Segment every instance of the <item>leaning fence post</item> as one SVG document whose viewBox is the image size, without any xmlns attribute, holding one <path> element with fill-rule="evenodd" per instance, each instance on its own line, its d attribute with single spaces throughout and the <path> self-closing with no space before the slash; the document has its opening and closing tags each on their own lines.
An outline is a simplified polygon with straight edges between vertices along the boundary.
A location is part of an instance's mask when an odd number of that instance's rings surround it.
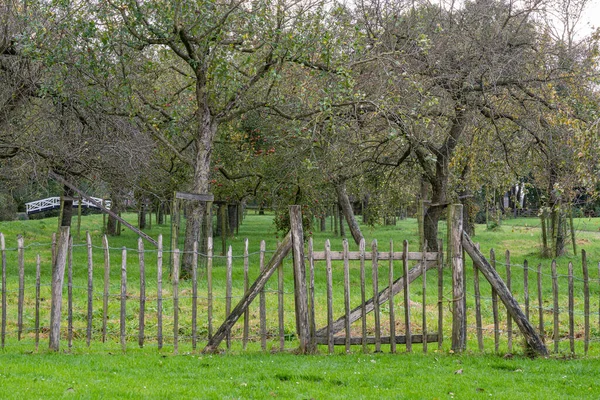
<svg viewBox="0 0 600 400">
<path fill-rule="evenodd" d="M 62 300 L 62 294 L 64 279 L 65 268 L 67 259 L 68 248 L 70 228 L 60 226 L 60 236 L 58 241 L 56 263 L 53 273 L 52 284 L 52 299 L 50 320 L 49 348 L 55 351 L 59 351 L 60 331 L 61 308 Z"/>
<path fill-rule="evenodd" d="M 463 222 L 463 206 L 460 204 L 454 204 L 449 207 L 448 225 L 450 241 L 449 245 L 451 257 L 453 288 L 453 315 L 452 338 L 452 350 L 456 352 L 463 352 L 466 348 L 466 307 L 464 274 L 462 240 Z"/>
<path fill-rule="evenodd" d="M 308 353 L 314 351 L 310 347 L 310 327 L 308 311 L 308 297 L 306 281 L 306 274 L 304 256 L 304 243 L 301 208 L 297 204 L 290 207 L 290 219 L 292 243 L 294 266 L 295 305 L 297 326 L 297 331 L 299 336 L 300 348 L 300 353 Z"/>
</svg>

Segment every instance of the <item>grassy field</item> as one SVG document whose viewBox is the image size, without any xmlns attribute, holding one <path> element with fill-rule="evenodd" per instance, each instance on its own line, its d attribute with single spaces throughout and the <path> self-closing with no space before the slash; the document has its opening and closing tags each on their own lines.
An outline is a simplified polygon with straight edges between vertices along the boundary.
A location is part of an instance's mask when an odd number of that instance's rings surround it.
<svg viewBox="0 0 600 400">
<path fill-rule="evenodd" d="M 468 290 L 469 332 L 467 354 L 451 355 L 447 339 L 441 352 L 431 343 L 429 355 L 421 355 L 421 346 L 415 346 L 413 354 L 388 355 L 389 346 L 380 354 L 361 354 L 360 347 L 353 348 L 353 354 L 342 356 L 343 346 L 329 357 L 324 347 L 317 356 L 297 356 L 292 353 L 295 346 L 293 303 L 286 303 L 285 329 L 288 339 L 285 353 L 261 352 L 258 340 L 258 311 L 253 307 L 250 317 L 251 341 L 248 351 L 242 351 L 239 340 L 234 340 L 231 351 L 220 355 L 207 356 L 192 350 L 189 340 L 190 282 L 182 282 L 180 335 L 183 341 L 178 356 L 172 355 L 172 326 L 169 283 L 165 279 L 165 348 L 158 352 L 155 339 L 156 326 L 151 321 L 155 296 L 149 295 L 149 318 L 146 348 L 139 349 L 136 342 L 138 305 L 135 298 L 139 283 L 135 234 L 125 230 L 120 237 L 111 238 L 111 295 L 108 343 L 100 343 L 102 287 L 101 216 L 88 216 L 83 218 L 82 231 L 90 230 L 94 245 L 94 342 L 89 350 L 84 343 L 86 280 L 86 250 L 81 241 L 74 246 L 74 298 L 75 340 L 73 348 L 54 355 L 46 351 L 47 341 L 43 333 L 39 352 L 34 352 L 31 303 L 26 307 L 24 340 L 17 342 L 14 322 L 9 323 L 9 337 L 0 357 L 0 398 L 34 397 L 119 398 L 271 398 L 512 398 L 521 394 L 537 398 L 599 398 L 600 391 L 594 371 L 600 366 L 600 350 L 597 309 L 600 292 L 597 284 L 600 255 L 599 235 L 600 219 L 576 220 L 578 246 L 587 250 L 591 273 L 592 340 L 588 357 L 572 357 L 568 352 L 565 277 L 569 260 L 576 265 L 576 304 L 580 309 L 582 301 L 580 256 L 568 255 L 558 260 L 561 288 L 561 349 L 550 358 L 531 360 L 521 355 L 520 338 L 515 339 L 515 356 L 503 358 L 507 350 L 506 337 L 503 333 L 499 355 L 493 354 L 492 335 L 486 335 L 486 354 L 478 354 L 473 318 L 474 299 L 471 285 Z M 513 268 L 513 292 L 522 303 L 524 259 L 534 268 L 539 262 L 544 265 L 543 287 L 544 307 L 551 305 L 551 285 L 548 260 L 539 257 L 539 222 L 534 219 L 506 220 L 498 230 L 490 231 L 478 225 L 476 238 L 485 254 L 495 247 L 498 260 L 504 261 L 504 249 L 510 249 Z M 57 218 L 33 221 L 0 222 L 0 228 L 7 240 L 9 321 L 14 318 L 16 299 L 16 235 L 23 235 L 26 242 L 26 293 L 31 295 L 34 281 L 35 257 L 38 252 L 42 259 L 42 282 L 49 283 L 50 235 L 56 228 Z M 245 237 L 250 238 L 250 278 L 258 274 L 258 252 L 260 239 L 266 240 L 268 252 L 274 250 L 278 239 L 269 216 L 250 215 L 246 218 L 237 235 L 228 241 L 237 256 L 241 255 Z M 382 252 L 388 249 L 390 239 L 394 241 L 396 251 L 401 248 L 401 240 L 417 243 L 415 220 L 407 219 L 392 227 L 362 227 L 368 242 L 377 237 Z M 122 246 L 128 248 L 128 351 L 122 355 L 118 341 L 119 278 Z M 277 306 L 276 279 L 267 286 L 269 349 L 276 347 Z M 224 259 L 218 257 L 215 261 L 215 296 L 220 300 L 215 309 L 215 326 L 224 316 L 223 301 Z M 318 325 L 323 326 L 325 319 L 323 264 L 317 264 L 316 309 Z M 336 315 L 343 314 L 342 265 L 334 264 Z M 234 258 L 234 303 L 243 294 L 242 259 Z M 330 232 L 312 232 L 316 250 L 322 249 L 325 239 L 331 238 L 333 249 L 341 250 L 341 239 Z M 436 278 L 432 272 L 428 277 L 428 304 L 433 305 L 427 316 L 435 328 Z M 490 325 L 490 287 L 482 284 L 485 325 Z M 202 296 L 199 306 L 199 334 L 206 337 L 206 301 Z M 149 276 L 155 276 L 156 253 L 148 243 L 145 254 Z M 286 297 L 291 300 L 293 285 L 290 261 L 284 265 Z M 147 233 L 154 237 L 161 233 L 169 243 L 170 225 L 154 226 Z M 42 327 L 49 307 L 49 288 L 42 286 Z M 360 303 L 356 273 L 357 267 L 353 264 L 352 305 Z M 445 315 L 445 336 L 449 338 L 451 301 L 446 298 Z M 421 301 L 421 283 L 416 280 L 410 298 Z M 577 335 L 581 335 L 583 316 L 579 311 L 576 316 Z M 445 271 L 446 297 L 451 289 L 449 271 Z M 239 322 L 232 333 L 235 339 L 241 338 L 241 326 Z M 467 259 L 467 282 L 472 285 L 472 269 Z M 199 292 L 206 293 L 205 276 L 201 275 Z M 148 279 L 148 294 L 156 287 L 155 280 Z M 546 316 L 546 330 L 552 330 L 552 316 Z M 387 279 L 387 268 L 380 268 L 380 279 Z M 583 354 L 581 341 L 577 341 L 577 354 Z M 440 237 L 445 238 L 445 226 L 441 224 Z M 413 318 L 421 320 L 417 306 Z M 505 277 L 504 267 L 499 261 L 498 268 Z M 530 276 L 531 293 L 536 289 Z M 382 321 L 388 317 L 384 306 Z M 135 222 L 134 214 L 126 217 Z M 538 298 L 532 294 L 532 303 Z"/>
</svg>

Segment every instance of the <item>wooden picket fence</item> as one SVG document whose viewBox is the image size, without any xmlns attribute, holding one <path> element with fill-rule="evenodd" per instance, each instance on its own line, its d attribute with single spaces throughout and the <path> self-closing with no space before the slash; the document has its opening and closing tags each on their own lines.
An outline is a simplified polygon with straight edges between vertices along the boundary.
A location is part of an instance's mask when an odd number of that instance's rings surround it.
<svg viewBox="0 0 600 400">
<path fill-rule="evenodd" d="M 180 250 L 164 251 L 161 236 L 156 250 L 146 250 L 140 237 L 137 249 L 116 249 L 121 255 L 117 290 L 114 284 L 116 274 L 111 272 L 111 254 L 115 252 L 104 235 L 101 246 L 94 246 L 89 232 L 84 245 L 73 245 L 67 229 L 63 229 L 53 243 L 51 260 L 43 260 L 37 254 L 32 266 L 31 247 L 26 247 L 24 238 L 18 238 L 16 248 L 6 248 L 4 236 L 0 232 L 0 251 L 2 259 L 1 346 L 33 337 L 36 350 L 41 340 L 48 339 L 50 349 L 58 350 L 64 340 L 68 347 L 118 341 L 123 352 L 136 341 L 138 346 L 171 346 L 176 354 L 182 341 L 193 349 L 215 350 L 223 339 L 229 350 L 237 340 L 245 350 L 250 342 L 260 343 L 261 350 L 284 350 L 298 347 L 312 351 L 322 344 L 332 353 L 336 344 L 348 351 L 359 346 L 365 351 L 382 351 L 382 346 L 394 353 L 400 345 L 413 352 L 413 344 L 419 343 L 426 353 L 430 342 L 442 350 L 444 337 L 452 337 L 452 350 L 465 350 L 468 332 L 474 333 L 480 351 L 493 342 L 495 352 L 512 352 L 519 331 L 513 328 L 514 307 L 510 314 L 498 299 L 503 297 L 494 288 L 481 281 L 482 266 L 473 269 L 473 282 L 465 282 L 462 257 L 461 224 L 451 223 L 449 267 L 444 268 L 442 242 L 438 243 L 439 252 L 411 251 L 405 240 L 400 251 L 395 251 L 394 242 L 385 247 L 374 241 L 368 250 L 364 241 L 353 251 L 344 239 L 341 250 L 332 250 L 328 240 L 322 251 L 315 249 L 311 238 L 305 244 L 297 222 L 288 236 L 274 252 L 268 252 L 262 240 L 259 252 L 251 253 L 246 239 L 243 255 L 234 256 L 231 246 L 225 256 L 214 255 L 212 237 L 208 237 L 208 252 L 202 255 L 195 247 L 190 280 L 179 281 Z M 552 342 L 555 353 L 568 350 L 560 343 L 569 341 L 568 353 L 581 352 L 578 341 L 583 341 L 583 355 L 600 335 L 600 263 L 597 280 L 590 278 L 585 251 L 582 256 L 581 278 L 576 277 L 574 264 L 569 262 L 567 275 L 559 275 L 556 261 L 549 268 L 539 265 L 532 272 L 527 262 L 515 265 L 507 250 L 502 264 L 491 251 L 489 263 L 508 290 L 513 301 L 518 299 L 527 324 L 534 325 L 540 338 Z M 598 330 L 591 328 L 592 294 L 598 301 Z M 74 265 L 73 250 L 85 252 L 86 266 Z M 293 269 L 286 268 L 283 261 L 293 249 Z M 95 266 L 94 253 L 99 249 L 104 263 Z M 452 284 L 444 286 L 444 275 L 450 275 Z M 451 332 L 443 326 L 450 318 L 452 322 Z M 535 273 L 536 291 L 529 289 Z M 146 259 L 156 257 L 155 265 L 149 266 Z M 289 290 L 290 285 L 290 272 L 294 279 L 294 290 Z M 164 267 L 172 256 L 172 271 Z M 85 295 L 74 296 L 74 290 L 83 290 Z M 453 311 L 444 318 L 445 305 Z M 137 263 L 127 253 L 137 253 Z M 414 282 L 420 295 L 413 294 Z M 341 283 L 344 291 L 333 289 Z M 102 291 L 95 289 L 99 279 Z M 455 210 L 451 216 L 463 215 Z"/>
</svg>

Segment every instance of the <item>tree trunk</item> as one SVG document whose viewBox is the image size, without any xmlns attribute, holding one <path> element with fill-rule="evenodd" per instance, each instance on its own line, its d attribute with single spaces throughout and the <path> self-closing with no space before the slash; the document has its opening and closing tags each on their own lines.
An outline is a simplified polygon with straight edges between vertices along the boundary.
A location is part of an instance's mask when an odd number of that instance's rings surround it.
<svg viewBox="0 0 600 400">
<path fill-rule="evenodd" d="M 198 134 L 195 141 L 196 153 L 194 163 L 194 178 L 193 182 L 192 193 L 200 194 L 209 192 L 210 173 L 210 169 L 214 138 L 217 130 L 218 124 L 211 112 L 208 106 L 203 79 L 197 79 L 196 93 L 199 109 L 197 112 L 198 128 Z M 193 249 L 194 243 L 199 241 L 201 234 L 202 223 L 206 212 L 206 202 L 192 201 L 189 206 L 187 214 L 184 247 L 184 251 L 181 269 L 181 278 L 186 279 L 191 276 L 193 260 Z"/>
<path fill-rule="evenodd" d="M 344 216 L 343 211 L 340 205 L 338 203 L 338 207 L 339 219 L 340 237 L 345 238 L 346 236 L 344 221 Z"/>
<path fill-rule="evenodd" d="M 160 225 L 164 224 L 164 211 L 165 206 L 163 202 L 161 201 L 158 206 L 157 211 L 157 224 Z"/>
<path fill-rule="evenodd" d="M 107 235 L 112 236 L 118 236 L 118 221 L 113 217 L 109 215 L 106 230 Z M 111 210 L 118 215 L 120 211 L 120 202 L 117 196 L 116 197 L 113 193 L 112 197 Z"/>
<path fill-rule="evenodd" d="M 146 207 L 145 200 L 140 200 L 138 212 L 138 226 L 140 230 L 145 229 L 146 227 Z"/>
<path fill-rule="evenodd" d="M 61 222 L 61 226 L 66 226 L 70 227 L 71 226 L 73 210 L 73 199 L 74 193 L 72 189 L 64 185 L 63 192 L 63 209 Z"/>
<path fill-rule="evenodd" d="M 320 230 L 321 232 L 325 232 L 327 228 L 326 219 L 326 218 L 327 217 L 323 216 L 321 217 L 320 218 Z"/>
<path fill-rule="evenodd" d="M 235 231 L 236 233 L 239 225 L 238 216 L 238 205 L 236 204 L 229 204 L 228 206 L 227 204 L 228 215 L 229 233 L 232 237 L 233 236 Z"/>
<path fill-rule="evenodd" d="M 346 186 L 343 181 L 336 186 L 336 190 L 338 197 L 338 201 L 340 205 L 343 215 L 344 215 L 353 238 L 357 246 L 363 238 L 361 231 L 354 215 L 352 207 L 346 190 Z"/>
</svg>

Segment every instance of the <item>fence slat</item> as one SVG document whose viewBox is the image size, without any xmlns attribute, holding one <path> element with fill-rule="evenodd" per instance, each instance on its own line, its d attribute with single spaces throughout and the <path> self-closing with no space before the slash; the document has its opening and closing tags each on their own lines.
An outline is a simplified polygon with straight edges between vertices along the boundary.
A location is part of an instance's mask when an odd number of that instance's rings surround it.
<svg viewBox="0 0 600 400">
<path fill-rule="evenodd" d="M 557 353 L 559 349 L 559 341 L 560 337 L 559 330 L 559 317 L 558 294 L 558 290 L 557 269 L 556 260 L 553 260 L 551 266 L 553 294 L 553 308 L 554 324 L 553 328 L 554 348 L 555 353 Z"/>
<path fill-rule="evenodd" d="M 120 302 L 120 338 L 121 350 L 124 354 L 126 351 L 126 311 L 127 289 L 127 251 L 126 247 L 122 247 L 121 279 Z"/>
<path fill-rule="evenodd" d="M 506 285 L 510 293 L 511 291 L 511 270 L 510 251 L 506 249 L 505 256 L 506 278 Z M 513 352 L 513 342 L 512 319 L 507 309 L 507 322 L 508 350 L 509 354 Z"/>
<path fill-rule="evenodd" d="M 373 296 L 374 311 L 375 325 L 375 352 L 381 352 L 381 338 L 380 315 L 379 293 L 378 284 L 378 247 L 377 240 L 373 240 L 372 245 L 372 274 Z"/>
<path fill-rule="evenodd" d="M 213 336 L 213 254 L 214 250 L 213 241 L 212 235 L 208 235 L 207 240 L 207 320 L 208 318 L 207 325 L 208 335 L 209 341 Z"/>
<path fill-rule="evenodd" d="M 314 288 L 315 284 L 314 263 L 314 253 L 313 240 L 311 236 L 308 241 L 309 257 L 309 306 L 310 340 L 310 349 L 316 350 L 316 335 L 315 312 L 315 297 Z M 282 270 L 282 284 L 283 282 L 283 268 Z M 283 291 L 282 293 L 282 300 L 283 298 Z"/>
<path fill-rule="evenodd" d="M 542 289 L 542 264 L 540 263 L 537 268 L 537 278 L 538 300 L 538 313 L 539 325 L 538 329 L 539 333 L 543 341 L 545 336 L 544 321 L 544 315 Z"/>
<path fill-rule="evenodd" d="M 87 259 L 87 270 L 88 274 L 87 279 L 87 316 L 86 339 L 86 344 L 89 348 L 91 344 L 92 332 L 93 310 L 93 265 L 92 242 L 90 232 L 86 231 Z"/>
<path fill-rule="evenodd" d="M 249 242 L 247 237 L 244 242 L 244 263 L 243 267 L 244 275 L 244 293 L 247 293 L 249 288 Z M 244 312 L 243 338 L 242 342 L 243 344 L 243 350 L 246 350 L 248 341 L 249 333 L 249 309 L 247 308 Z"/>
<path fill-rule="evenodd" d="M 55 351 L 59 351 L 60 337 L 61 311 L 64 276 L 67 259 L 69 236 L 70 231 L 69 227 L 64 227 L 60 226 L 60 236 L 58 240 L 56 262 L 52 277 L 52 300 L 50 320 L 49 348 Z"/>
<path fill-rule="evenodd" d="M 410 286 L 408 274 L 409 269 L 408 262 L 408 241 L 404 239 L 403 246 L 403 254 L 404 254 L 402 262 L 403 264 L 404 288 L 404 295 L 405 317 L 405 324 L 406 346 L 406 352 L 412 352 L 412 344 L 411 321 L 410 292 Z"/>
<path fill-rule="evenodd" d="M 427 312 L 426 305 L 427 303 L 426 298 L 427 278 L 426 257 L 424 256 L 421 262 L 424 267 L 422 269 L 422 330 L 422 334 L 425 339 L 423 342 L 423 352 L 427 353 L 428 349 L 427 336 L 428 338 L 427 319 Z M 427 240 L 424 240 L 423 247 L 423 254 L 425 254 L 427 247 Z"/>
<path fill-rule="evenodd" d="M 194 241 L 193 245 L 192 264 L 192 326 L 192 349 L 195 350 L 197 345 L 197 319 L 198 297 L 198 241 Z"/>
<path fill-rule="evenodd" d="M 232 267 L 233 261 L 232 246 L 230 245 L 227 252 L 226 267 L 226 293 L 225 320 L 231 312 L 232 290 Z M 226 336 L 226 346 L 229 351 L 231 348 L 231 333 L 229 329 Z"/>
<path fill-rule="evenodd" d="M 73 240 L 72 236 L 69 237 L 68 254 L 68 258 L 67 283 L 68 281 L 67 294 L 67 332 L 68 348 L 71 349 L 72 348 L 73 334 Z"/>
<path fill-rule="evenodd" d="M 392 354 L 396 353 L 396 333 L 395 324 L 396 326 L 395 318 L 394 299 L 394 295 L 391 291 L 389 298 L 389 307 L 390 329 L 390 351 Z M 394 241 L 390 240 L 390 255 L 388 275 L 388 282 L 390 289 L 393 285 L 394 281 L 393 251 L 393 242 Z M 347 318 L 348 321 L 348 315 Z"/>
<path fill-rule="evenodd" d="M 40 280 L 41 272 L 41 261 L 40 256 L 41 255 L 37 254 L 36 259 L 36 288 L 35 311 L 35 343 L 36 353 L 39 349 L 39 344 L 40 322 L 40 300 L 41 284 Z"/>
<path fill-rule="evenodd" d="M 3 233 L 0 232 L 0 248 L 1 256 L 2 278 L 2 316 L 0 338 L 0 345 L 3 350 L 5 346 L 7 311 L 7 297 L 6 274 L 6 254 L 5 239 Z"/>
<path fill-rule="evenodd" d="M 484 347 L 482 327 L 481 304 L 481 300 L 479 280 L 479 270 L 473 261 L 474 279 L 474 287 L 475 303 L 476 325 L 476 331 L 478 343 L 478 348 L 480 352 L 484 352 Z M 477 243 L 475 248 L 479 249 L 479 243 Z"/>
<path fill-rule="evenodd" d="M 279 347 L 280 351 L 283 351 L 285 346 L 285 341 L 284 318 L 284 275 L 283 262 L 281 262 L 277 268 L 278 276 L 278 316 L 279 338 Z"/>
<path fill-rule="evenodd" d="M 104 261 L 104 280 L 103 303 L 103 311 L 102 334 L 102 342 L 106 342 L 107 332 L 108 311 L 108 307 L 110 278 L 110 258 L 108 240 L 106 234 L 103 237 Z"/>
<path fill-rule="evenodd" d="M 326 272 L 327 298 L 327 325 L 328 351 L 331 355 L 334 351 L 333 330 L 333 309 L 332 268 L 330 254 L 330 241 L 327 239 L 325 243 Z"/>
<path fill-rule="evenodd" d="M 573 263 L 569 261 L 568 268 L 568 304 L 569 326 L 569 334 L 570 350 L 572 355 L 576 354 L 575 353 L 574 340 L 574 276 L 574 272 Z"/>
<path fill-rule="evenodd" d="M 530 313 L 530 307 L 529 286 L 529 274 L 528 261 L 524 260 L 523 268 L 524 270 L 524 296 L 525 314 L 527 319 L 529 319 Z"/>
<path fill-rule="evenodd" d="M 139 316 L 139 323 L 138 344 L 141 349 L 144 346 L 145 332 L 145 315 L 146 293 L 146 280 L 145 261 L 144 244 L 142 238 L 138 238 L 138 256 L 140 275 L 140 296 L 139 303 L 140 307 Z"/>
<path fill-rule="evenodd" d="M 178 354 L 179 322 L 179 286 L 180 264 L 180 251 L 176 248 L 173 253 L 173 268 L 172 277 L 173 293 L 173 339 L 174 337 L 173 350 L 174 354 Z"/>
<path fill-rule="evenodd" d="M 439 238 L 438 243 L 437 271 L 438 273 L 438 350 L 441 350 L 443 345 L 443 269 L 444 263 L 443 254 L 443 241 Z"/>
<path fill-rule="evenodd" d="M 590 328 L 590 301 L 589 276 L 586 251 L 582 249 L 582 266 L 584 297 L 584 354 L 587 355 L 589 350 Z"/>
<path fill-rule="evenodd" d="M 499 350 L 499 324 L 498 301 L 498 296 L 496 290 L 492 288 L 492 303 L 494 326 L 494 350 L 497 354 Z M 490 249 L 490 264 L 495 271 L 496 269 L 496 262 L 495 253 L 494 249 Z"/>
<path fill-rule="evenodd" d="M 265 292 L 264 287 L 260 292 L 259 299 L 259 303 L 260 311 L 259 309 L 260 326 L 261 348 L 264 352 L 266 349 L 266 335 L 267 331 L 266 324 L 266 303 Z M 265 257 L 266 245 L 264 239 L 260 244 L 260 272 L 263 273 L 265 266 Z"/>
<path fill-rule="evenodd" d="M 161 233 L 158 237 L 157 267 L 157 345 L 159 350 L 162 349 L 163 343 L 163 293 L 162 289 L 163 271 L 163 238 Z"/>
<path fill-rule="evenodd" d="M 367 332 L 366 309 L 366 293 L 365 258 L 365 247 L 366 243 L 364 238 L 362 238 L 359 243 L 360 261 L 360 277 L 361 299 L 361 339 L 363 353 L 368 353 L 367 340 Z"/>
<path fill-rule="evenodd" d="M 18 271 L 19 277 L 18 300 L 18 339 L 20 342 L 23 329 L 23 318 L 24 296 L 24 239 L 20 234 L 17 239 L 18 247 Z"/>
<path fill-rule="evenodd" d="M 351 328 L 350 319 L 350 275 L 348 253 L 348 239 L 343 239 L 344 263 L 344 306 L 346 318 L 345 329 L 345 349 L 348 354 L 350 351 Z"/>
</svg>

